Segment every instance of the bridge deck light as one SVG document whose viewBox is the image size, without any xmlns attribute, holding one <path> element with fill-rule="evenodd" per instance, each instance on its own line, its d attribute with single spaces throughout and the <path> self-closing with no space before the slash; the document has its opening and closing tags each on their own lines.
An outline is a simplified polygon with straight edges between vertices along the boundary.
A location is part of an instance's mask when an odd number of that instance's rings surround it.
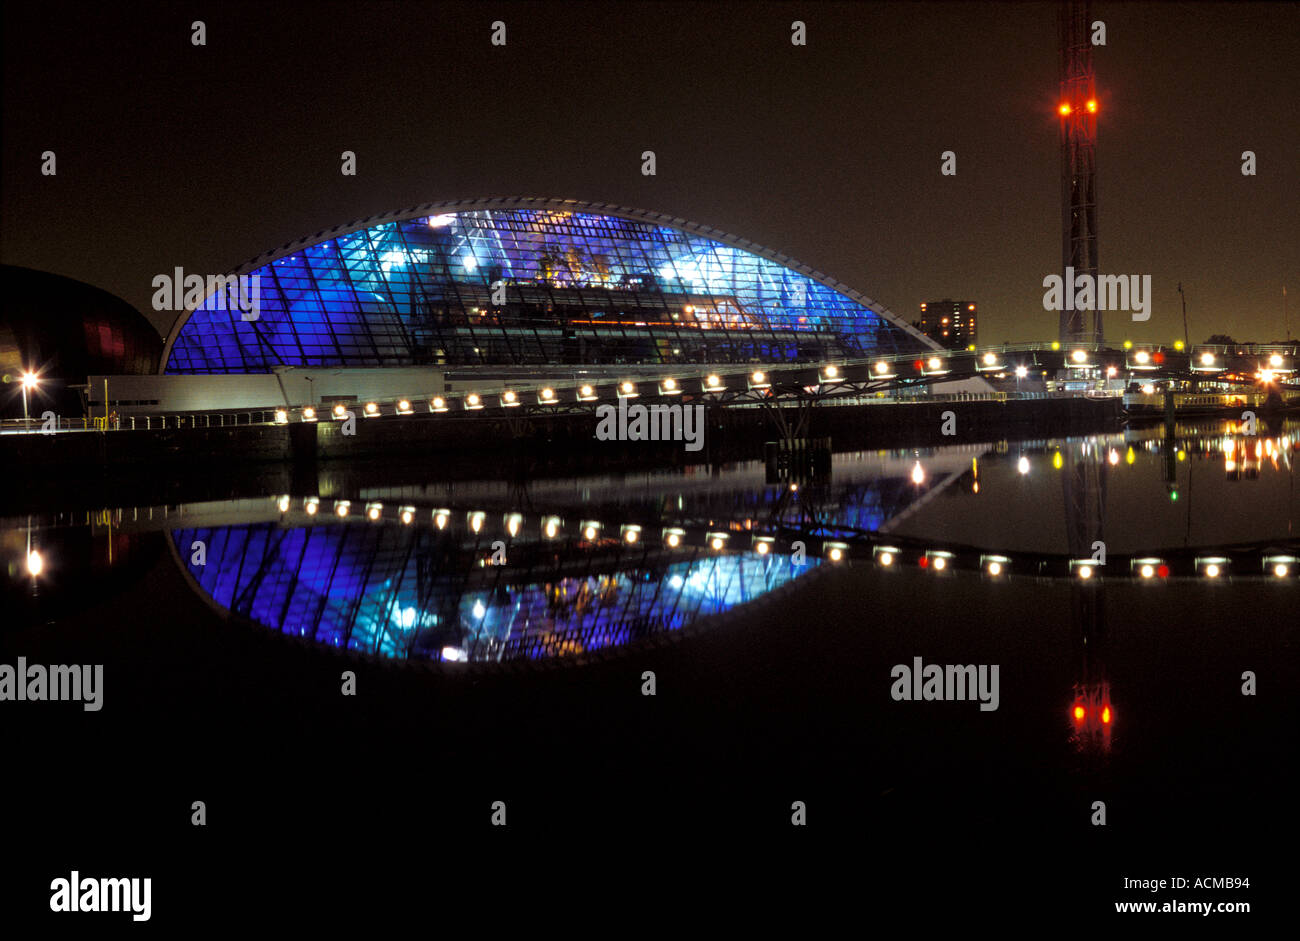
<svg viewBox="0 0 1300 941">
<path fill-rule="evenodd" d="M 838 379 L 840 374 L 838 367 L 834 365 L 829 365 L 823 368 L 823 376 L 827 379 Z"/>
<path fill-rule="evenodd" d="M 898 551 L 895 547 L 888 546 L 877 547 L 874 551 L 875 559 L 878 564 L 883 567 L 888 567 L 892 566 Z"/>
<path fill-rule="evenodd" d="M 887 363 L 883 361 L 878 361 L 874 367 L 875 372 L 879 375 L 883 376 L 889 372 L 889 367 Z"/>
<path fill-rule="evenodd" d="M 1028 374 L 1028 370 L 1026 366 L 1020 365 L 1014 368 L 1015 376 L 1019 379 L 1025 378 Z"/>
<path fill-rule="evenodd" d="M 501 397 L 503 407 L 516 407 L 520 405 L 517 393 L 512 390 L 506 390 Z"/>
<path fill-rule="evenodd" d="M 540 390 L 538 396 L 539 402 L 543 404 L 554 403 L 556 395 L 554 389 L 547 387 Z"/>
<path fill-rule="evenodd" d="M 594 541 L 598 536 L 603 527 L 601 523 L 597 521 L 583 521 L 582 528 L 583 538 L 589 542 Z"/>
<path fill-rule="evenodd" d="M 375 402 L 368 402 L 364 408 L 365 417 L 379 417 L 379 405 Z"/>
<path fill-rule="evenodd" d="M 1145 350 L 1140 350 L 1134 354 L 1134 359 L 1136 363 L 1144 365 L 1150 362 L 1150 354 Z"/>
<path fill-rule="evenodd" d="M 382 515 L 382 503 L 377 502 L 373 502 L 368 504 L 366 509 L 368 518 L 372 521 L 376 521 L 380 519 Z"/>
<path fill-rule="evenodd" d="M 332 410 L 333 416 L 337 419 L 343 419 L 346 415 L 347 410 L 345 405 L 340 403 L 334 405 Z"/>
<path fill-rule="evenodd" d="M 1200 359 L 1201 366 L 1212 366 L 1215 361 L 1215 357 L 1212 352 L 1206 351 L 1201 354 Z"/>
<path fill-rule="evenodd" d="M 405 525 L 409 525 L 414 521 L 415 508 L 411 506 L 405 506 L 400 509 L 400 520 Z"/>
<path fill-rule="evenodd" d="M 477 393 L 472 393 L 465 397 L 464 403 L 466 410 L 474 410 L 483 408 L 481 398 Z"/>
<path fill-rule="evenodd" d="M 318 511 L 320 502 L 318 497 L 308 497 L 304 499 L 304 510 L 307 515 L 315 515 Z"/>
<path fill-rule="evenodd" d="M 928 368 L 932 370 L 937 370 L 941 367 L 942 363 L 941 359 L 938 357 L 930 357 L 927 364 Z"/>
<path fill-rule="evenodd" d="M 286 409 L 277 409 L 275 412 L 275 422 L 278 424 L 285 424 L 288 420 L 288 414 Z"/>
<path fill-rule="evenodd" d="M 638 396 L 635 384 L 630 381 L 622 381 L 618 387 L 618 396 L 624 398 L 632 398 Z"/>
<path fill-rule="evenodd" d="M 312 407 L 306 407 L 302 409 L 301 416 L 303 421 L 316 421 L 317 419 L 316 410 Z"/>
<path fill-rule="evenodd" d="M 579 388 L 577 397 L 579 401 L 594 401 L 597 397 L 593 386 L 589 384 L 584 384 Z"/>
<path fill-rule="evenodd" d="M 678 548 L 681 544 L 685 536 L 685 530 L 678 528 L 668 528 L 663 531 L 663 539 L 665 544 L 670 548 Z"/>
<path fill-rule="evenodd" d="M 1076 364 L 1085 364 L 1087 360 L 1087 355 L 1085 351 L 1080 349 L 1076 349 L 1071 354 L 1072 361 Z"/>
<path fill-rule="evenodd" d="M 1269 358 L 1269 365 L 1275 369 L 1280 368 L 1283 364 L 1283 357 L 1277 353 L 1272 353 Z"/>
<path fill-rule="evenodd" d="M 336 501 L 335 508 L 336 515 L 342 518 L 347 517 L 350 511 L 350 501 L 346 500 L 339 500 L 341 501 Z"/>
<path fill-rule="evenodd" d="M 401 399 L 397 405 L 397 412 L 404 415 L 411 414 L 412 410 L 410 401 L 406 399 Z"/>
<path fill-rule="evenodd" d="M 997 362 L 997 358 L 995 354 L 991 352 L 986 352 L 982 358 L 984 365 L 991 366 Z"/>
<path fill-rule="evenodd" d="M 752 372 L 749 378 L 749 384 L 750 388 L 764 388 L 771 387 L 764 372 L 760 370 Z"/>
<path fill-rule="evenodd" d="M 711 549 L 715 551 L 721 551 L 725 546 L 728 539 L 728 534 L 724 533 L 707 533 L 706 538 Z"/>
<path fill-rule="evenodd" d="M 1086 104 L 1087 111 L 1090 113 L 1097 113 L 1098 107 L 1096 100 L 1089 100 Z"/>
<path fill-rule="evenodd" d="M 671 377 L 664 377 L 660 384 L 660 393 L 667 395 L 680 394 L 680 386 L 676 379 Z"/>
<path fill-rule="evenodd" d="M 432 412 L 439 413 L 448 411 L 445 399 L 439 396 L 434 396 L 430 402 L 430 411 Z"/>
</svg>

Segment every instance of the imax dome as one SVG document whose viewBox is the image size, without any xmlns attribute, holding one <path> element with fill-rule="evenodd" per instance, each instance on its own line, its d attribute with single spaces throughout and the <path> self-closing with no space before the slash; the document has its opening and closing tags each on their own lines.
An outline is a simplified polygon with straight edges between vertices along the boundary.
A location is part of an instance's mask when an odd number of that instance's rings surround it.
<svg viewBox="0 0 1300 941">
<path fill-rule="evenodd" d="M 936 349 L 926 337 L 870 299 L 784 256 L 686 220 L 610 205 L 561 200 L 519 198 L 431 204 L 343 225 L 253 259 L 232 274 L 257 277 L 258 317 L 249 321 L 214 294 L 178 319 L 167 340 L 161 371 L 171 374 L 266 373 L 278 366 L 556 365 L 790 362 Z"/>
</svg>

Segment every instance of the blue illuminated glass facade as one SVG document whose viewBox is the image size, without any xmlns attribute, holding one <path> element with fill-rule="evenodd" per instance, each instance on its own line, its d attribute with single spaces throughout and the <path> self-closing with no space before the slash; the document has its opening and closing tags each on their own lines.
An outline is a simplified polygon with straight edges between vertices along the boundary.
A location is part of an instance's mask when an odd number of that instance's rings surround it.
<svg viewBox="0 0 1300 941">
<path fill-rule="evenodd" d="M 165 373 L 264 373 L 276 366 L 351 366 L 732 363 L 808 361 L 923 350 L 927 343 L 901 321 L 785 264 L 698 231 L 694 227 L 545 205 L 434 212 L 380 223 L 288 249 L 239 271 L 259 279 L 259 318 L 246 321 L 221 298 L 208 298 L 173 331 Z"/>
<path fill-rule="evenodd" d="M 798 567 L 786 559 L 743 552 L 720 554 L 698 548 L 672 552 L 625 551 L 616 538 L 603 546 L 567 547 L 563 555 L 584 560 L 581 565 L 558 566 L 552 551 L 531 558 L 526 546 L 512 546 L 510 566 L 480 567 L 484 552 L 435 530 L 390 525 L 342 524 L 287 528 L 269 522 L 243 525 L 175 530 L 170 534 L 183 559 L 196 539 L 207 544 L 205 565 L 186 564 L 189 572 L 216 604 L 286 634 L 361 653 L 398 658 L 488 661 L 564 656 L 620 645 L 656 633 L 679 629 L 704 616 L 720 613 L 768 592 L 818 564 L 815 558 Z"/>
</svg>

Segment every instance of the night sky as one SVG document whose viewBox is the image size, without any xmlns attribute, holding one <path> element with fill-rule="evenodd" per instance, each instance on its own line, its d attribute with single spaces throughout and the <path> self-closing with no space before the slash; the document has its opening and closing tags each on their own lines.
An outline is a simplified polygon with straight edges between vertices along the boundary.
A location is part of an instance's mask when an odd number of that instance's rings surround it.
<svg viewBox="0 0 1300 941">
<path fill-rule="evenodd" d="M 1042 310 L 1042 278 L 1060 265 L 1056 4 L 425 4 L 421 3 L 75 4 L 13 2 L 4 6 L 2 261 L 75 277 L 117 293 L 168 329 L 173 313 L 149 311 L 153 276 L 177 267 L 216 274 L 280 244 L 337 224 L 434 200 L 532 194 L 618 203 L 680 216 L 783 251 L 912 319 L 920 302 L 948 297 L 979 301 L 981 343 L 1056 338 L 1057 313 Z M 1109 314 L 1107 339 L 1171 340 L 1182 335 L 1176 282 L 1185 286 L 1193 342 L 1215 331 L 1258 342 L 1283 338 L 1282 286 L 1289 286 L 1293 336 L 1300 324 L 1300 6 L 1233 4 L 1093 4 L 1093 16 L 1107 25 L 1107 46 L 1094 50 L 1100 105 L 1098 163 L 1100 254 L 1102 273 L 1151 274 L 1155 290 L 1152 319 L 1143 325 Z M 940 176 L 941 151 L 957 152 L 957 177 Z M 658 176 L 640 175 L 643 150 L 657 152 Z M 789 42 L 793 19 L 807 22 L 808 46 Z M 490 23 L 507 22 L 507 46 L 490 45 Z M 205 20 L 207 47 L 192 46 L 190 23 Z M 57 177 L 39 173 L 44 150 L 57 153 Z M 1257 153 L 1258 176 L 1241 175 L 1243 150 Z M 339 173 L 344 150 L 357 152 L 357 176 Z"/>
</svg>

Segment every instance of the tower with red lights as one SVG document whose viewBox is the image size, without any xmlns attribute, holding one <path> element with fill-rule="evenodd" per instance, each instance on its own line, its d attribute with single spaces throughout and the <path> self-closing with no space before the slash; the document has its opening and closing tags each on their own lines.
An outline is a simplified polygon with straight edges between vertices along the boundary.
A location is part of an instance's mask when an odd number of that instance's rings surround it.
<svg viewBox="0 0 1300 941">
<path fill-rule="evenodd" d="M 1060 94 L 1058 108 L 1061 129 L 1062 243 L 1063 275 L 1091 275 L 1095 279 L 1098 273 L 1096 173 L 1096 119 L 1098 108 L 1092 59 L 1090 3 L 1086 0 L 1064 0 L 1060 9 Z M 1060 313 L 1060 342 L 1102 343 L 1103 335 L 1101 311 L 1064 309 Z M 1066 291 L 1073 293 L 1072 281 L 1066 278 Z"/>
</svg>

